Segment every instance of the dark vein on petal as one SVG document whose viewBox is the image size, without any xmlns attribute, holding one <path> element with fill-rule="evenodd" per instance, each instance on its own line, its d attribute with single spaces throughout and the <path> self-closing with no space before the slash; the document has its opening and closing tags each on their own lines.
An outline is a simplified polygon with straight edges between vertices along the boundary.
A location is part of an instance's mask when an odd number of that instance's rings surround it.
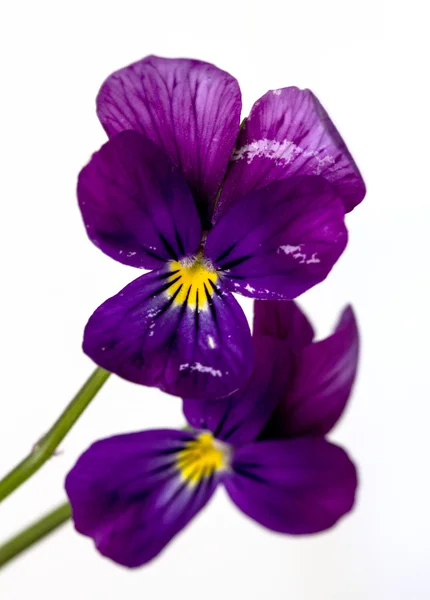
<svg viewBox="0 0 430 600">
<path fill-rule="evenodd" d="M 182 278 L 181 277 L 180 275 L 173 280 L 165 284 L 150 294 L 146 299 L 152 298 L 152 297 L 160 294 L 167 290 L 171 287 Z"/>
<path fill-rule="evenodd" d="M 240 428 L 240 423 L 237 423 L 234 425 L 229 429 L 227 431 L 223 436 L 225 440 L 227 440 L 232 437 L 233 434 L 237 432 Z"/>
<path fill-rule="evenodd" d="M 237 275 L 227 274 L 230 279 L 233 279 L 242 280 L 246 279 L 246 277 L 241 275 Z M 255 277 L 254 274 L 253 277 Z"/>
<path fill-rule="evenodd" d="M 180 310 L 180 314 L 178 322 L 178 327 L 182 319 L 188 305 L 188 301 L 191 289 L 191 284 L 188 289 L 186 297 L 184 301 L 181 306 Z"/>
<path fill-rule="evenodd" d="M 172 448 L 169 448 L 156 451 L 153 453 L 157 456 L 164 456 L 172 454 L 179 453 L 185 450 L 186 446 L 186 445 L 182 446 L 176 446 Z M 186 440 L 189 441 L 191 440 Z"/>
<path fill-rule="evenodd" d="M 180 252 L 182 256 L 183 255 L 185 254 L 185 250 L 183 245 L 182 240 L 176 227 L 175 228 L 176 241 Z"/>
<path fill-rule="evenodd" d="M 171 257 L 175 260 L 179 259 L 178 258 L 176 253 L 171 245 L 165 237 L 161 232 L 157 232 L 166 250 Z"/>
<path fill-rule="evenodd" d="M 210 286 L 211 284 L 212 289 L 216 294 L 218 297 L 222 297 L 222 293 L 221 291 L 211 279 L 208 279 Z"/>
<path fill-rule="evenodd" d="M 244 469 L 239 465 L 234 465 L 234 469 L 238 474 L 260 483 L 267 483 L 267 480 L 262 477 Z"/>
<path fill-rule="evenodd" d="M 174 275 L 180 272 L 180 270 L 178 269 L 176 270 L 171 271 L 162 274 L 157 277 L 157 280 L 162 280 Z"/>
<path fill-rule="evenodd" d="M 206 283 L 203 283 L 207 300 L 212 317 L 215 323 L 217 323 L 217 314 L 214 302 L 208 289 L 206 285 Z"/>
<path fill-rule="evenodd" d="M 166 262 L 164 258 L 161 257 L 155 253 L 145 248 L 143 248 L 144 252 L 148 255 L 157 260 L 164 263 Z"/>
<path fill-rule="evenodd" d="M 228 399 L 228 404 L 227 408 L 224 413 L 214 432 L 213 433 L 214 438 L 218 438 L 227 419 L 228 419 L 231 407 L 231 399 Z"/>
<path fill-rule="evenodd" d="M 175 467 L 175 462 L 173 461 L 174 462 L 169 462 L 158 466 L 154 468 L 147 472 L 147 475 L 154 475 L 162 473 L 164 471 L 166 471 Z"/>
<path fill-rule="evenodd" d="M 224 270 L 226 270 L 232 268 L 241 264 L 247 260 L 251 259 L 251 255 L 248 255 L 241 257 L 226 263 L 220 266 Z"/>
<path fill-rule="evenodd" d="M 196 333 L 198 336 L 199 326 L 199 291 L 197 287 L 196 294 L 196 298 L 195 317 L 195 327 Z"/>
<path fill-rule="evenodd" d="M 159 310 L 159 311 L 155 317 L 155 319 L 157 319 L 168 310 L 168 309 L 173 303 L 183 286 L 183 284 L 181 284 L 174 293 L 171 297 Z"/>
<path fill-rule="evenodd" d="M 230 247 L 220 254 L 216 260 L 215 259 L 215 263 L 217 263 L 227 257 L 236 246 L 236 243 L 233 243 Z"/>
</svg>

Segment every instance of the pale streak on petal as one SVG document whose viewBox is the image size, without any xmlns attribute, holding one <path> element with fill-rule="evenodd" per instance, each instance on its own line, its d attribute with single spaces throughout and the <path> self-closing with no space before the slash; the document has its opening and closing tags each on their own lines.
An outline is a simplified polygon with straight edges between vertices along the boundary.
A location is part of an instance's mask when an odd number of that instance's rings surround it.
<svg viewBox="0 0 430 600">
<path fill-rule="evenodd" d="M 234 151 L 230 160 L 233 162 L 246 158 L 247 164 L 251 164 L 254 158 L 267 158 L 274 161 L 278 165 L 285 164 L 289 164 L 295 160 L 295 158 L 301 155 L 315 159 L 313 174 L 319 176 L 326 165 L 333 165 L 327 169 L 333 173 L 336 169 L 335 159 L 332 155 L 328 154 L 321 158 L 319 155 L 321 150 L 315 151 L 306 151 L 291 140 L 284 139 L 282 142 L 274 139 L 262 138 L 264 139 L 255 140 Z"/>
<path fill-rule="evenodd" d="M 321 259 L 317 258 L 317 252 L 312 253 L 311 257 L 309 259 L 306 253 L 302 249 L 302 243 L 296 246 L 292 245 L 283 245 L 278 248 L 277 252 L 280 253 L 282 250 L 286 255 L 290 255 L 294 258 L 298 260 L 300 264 L 319 264 Z"/>
<path fill-rule="evenodd" d="M 221 371 L 213 368 L 209 366 L 204 365 L 196 361 L 194 364 L 185 363 L 180 365 L 179 370 L 181 371 L 186 370 L 193 371 L 197 371 L 200 373 L 208 373 L 214 377 L 224 377 Z"/>
</svg>

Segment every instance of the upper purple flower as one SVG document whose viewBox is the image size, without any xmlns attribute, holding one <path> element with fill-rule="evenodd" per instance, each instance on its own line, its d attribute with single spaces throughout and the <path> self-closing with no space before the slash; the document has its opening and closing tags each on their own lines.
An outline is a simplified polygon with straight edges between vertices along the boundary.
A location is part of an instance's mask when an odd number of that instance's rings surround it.
<svg viewBox="0 0 430 600">
<path fill-rule="evenodd" d="M 252 376 L 244 388 L 227 399 L 184 399 L 184 412 L 192 429 L 147 431 L 122 435 L 96 442 L 78 460 L 66 479 L 66 490 L 71 503 L 74 522 L 77 531 L 93 538 L 99 551 L 104 555 L 128 567 L 140 566 L 154 558 L 209 500 L 218 484 L 223 484 L 232 500 L 245 514 L 269 529 L 287 534 L 308 534 L 330 528 L 353 507 L 357 480 L 355 468 L 345 451 L 323 439 L 341 415 L 349 396 L 356 372 L 358 355 L 358 332 L 351 307 L 345 310 L 334 333 L 323 341 L 312 343 L 313 329 L 294 302 L 257 302 L 253 339 L 256 352 L 256 363 Z"/>
<path fill-rule="evenodd" d="M 364 183 L 344 143 L 320 104 L 310 91 L 287 88 L 270 92 L 257 101 L 239 134 L 241 102 L 239 86 L 234 78 L 212 65 L 194 60 L 148 57 L 109 76 L 97 98 L 98 115 L 110 138 L 80 173 L 78 185 L 79 203 L 90 239 L 105 253 L 124 264 L 153 271 L 140 277 L 97 309 L 88 322 L 84 337 L 84 350 L 97 364 L 133 382 L 156 386 L 175 395 L 217 397 L 228 395 L 248 379 L 252 366 L 252 346 L 247 322 L 231 291 L 262 299 L 292 299 L 325 278 L 348 242 L 343 215 L 364 198 Z"/>
</svg>

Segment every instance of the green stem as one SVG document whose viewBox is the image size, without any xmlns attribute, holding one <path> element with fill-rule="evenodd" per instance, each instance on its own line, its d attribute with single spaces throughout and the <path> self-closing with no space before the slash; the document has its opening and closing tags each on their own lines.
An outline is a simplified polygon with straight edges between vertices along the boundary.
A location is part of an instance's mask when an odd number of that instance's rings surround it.
<svg viewBox="0 0 430 600">
<path fill-rule="evenodd" d="M 29 478 L 51 457 L 55 450 L 78 419 L 108 378 L 111 373 L 101 368 L 97 368 L 92 374 L 86 382 L 50 429 L 40 440 L 34 447 L 30 454 L 23 460 L 8 474 L 0 481 L 0 502 L 4 499 Z"/>
<path fill-rule="evenodd" d="M 22 531 L 14 537 L 9 540 L 4 544 L 0 546 L 0 568 L 17 555 L 26 550 L 70 519 L 71 515 L 71 506 L 66 502 L 58 507 L 54 510 Z"/>
</svg>

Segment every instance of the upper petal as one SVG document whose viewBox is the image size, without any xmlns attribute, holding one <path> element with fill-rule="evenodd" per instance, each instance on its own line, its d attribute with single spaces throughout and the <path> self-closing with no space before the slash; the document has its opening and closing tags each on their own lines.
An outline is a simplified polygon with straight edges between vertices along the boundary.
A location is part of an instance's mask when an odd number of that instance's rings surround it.
<svg viewBox="0 0 430 600">
<path fill-rule="evenodd" d="M 170 262 L 165 268 L 143 275 L 97 309 L 85 328 L 83 350 L 99 365 L 131 381 L 150 386 L 156 386 L 169 393 L 180 396 L 191 396 L 222 397 L 234 391 L 249 377 L 253 366 L 251 337 L 248 325 L 242 309 L 214 273 L 195 273 L 195 280 L 180 263 Z"/>
<path fill-rule="evenodd" d="M 118 261 L 131 266 L 150 269 L 158 267 L 167 260 L 178 260 L 195 252 L 199 247 L 202 233 L 198 214 L 190 191 L 181 173 L 158 147 L 139 133 L 128 131 L 116 136 L 95 153 L 89 163 L 80 173 L 78 183 L 78 199 L 89 238 L 104 252 Z"/>
<path fill-rule="evenodd" d="M 265 442 L 257 442 L 238 449 L 234 455 L 233 472 L 225 480 L 226 488 L 231 498 L 244 513 L 265 527 L 281 533 L 296 534 L 309 534 L 324 530 L 332 526 L 353 507 L 357 482 L 356 469 L 348 456 L 342 449 L 322 439 L 303 438 L 301 439 Z"/>
<path fill-rule="evenodd" d="M 321 177 L 302 176 L 286 179 L 254 192 L 237 201 L 215 225 L 208 235 L 204 252 L 216 267 L 223 271 L 227 285 L 234 291 L 256 298 L 292 299 L 323 280 L 327 275 L 345 248 L 347 241 L 347 232 L 344 221 L 344 209 L 333 187 Z"/>
<path fill-rule="evenodd" d="M 357 370 L 359 350 L 359 335 L 356 321 L 352 307 L 347 307 L 344 311 L 334 333 L 324 340 L 309 345 L 296 354 L 293 364 L 292 374 L 288 390 L 268 423 L 264 437 L 277 438 L 286 436 L 291 437 L 306 435 L 322 436 L 329 432 L 341 416 L 350 394 Z"/>
<path fill-rule="evenodd" d="M 97 98 L 97 109 L 99 118 L 108 135 L 112 136 L 124 130 L 134 130 L 143 133 L 165 151 L 168 155 L 181 169 L 194 195 L 203 221 L 207 222 L 212 205 L 224 175 L 239 129 L 241 105 L 241 95 L 237 81 L 230 75 L 211 64 L 195 60 L 183 59 L 171 59 L 149 56 L 112 74 L 103 84 Z"/>
<path fill-rule="evenodd" d="M 291 362 L 291 353 L 289 347 L 283 342 L 267 337 L 258 337 L 258 344 L 254 336 L 254 370 L 251 376 L 244 386 L 227 398 L 218 399 L 198 398 L 186 398 L 183 402 L 183 410 L 188 421 L 194 428 L 208 430 L 217 438 L 237 446 L 255 440 L 263 429 L 277 405 L 285 394 L 290 374 Z"/>
<path fill-rule="evenodd" d="M 156 430 L 122 435 L 96 442 L 81 456 L 66 478 L 66 489 L 72 508 L 72 513 L 75 526 L 80 533 L 92 537 L 99 551 L 116 562 L 128 567 L 137 567 L 153 559 L 209 500 L 216 486 L 217 480 L 216 474 L 202 475 L 198 482 L 184 478 L 180 465 L 181 454 L 195 439 L 195 435 L 187 431 Z"/>
<path fill-rule="evenodd" d="M 281 89 L 269 91 L 255 103 L 239 135 L 221 197 L 216 209 L 215 220 L 221 215 L 230 204 L 250 191 L 266 186 L 275 181 L 295 175 L 320 175 L 334 185 L 344 204 L 346 212 L 352 210 L 365 196 L 365 184 L 356 165 L 343 140 L 322 105 L 310 90 L 301 90 L 295 87 Z"/>
<path fill-rule="evenodd" d="M 260 301 L 258 300 L 254 302 L 254 310 L 253 333 L 254 338 L 258 338 L 262 336 L 269 336 L 280 340 L 284 340 L 288 341 L 291 347 L 295 349 L 302 348 L 312 343 L 314 335 L 314 331 L 311 324 L 296 302 L 292 301 L 284 301 L 270 300 Z"/>
</svg>

